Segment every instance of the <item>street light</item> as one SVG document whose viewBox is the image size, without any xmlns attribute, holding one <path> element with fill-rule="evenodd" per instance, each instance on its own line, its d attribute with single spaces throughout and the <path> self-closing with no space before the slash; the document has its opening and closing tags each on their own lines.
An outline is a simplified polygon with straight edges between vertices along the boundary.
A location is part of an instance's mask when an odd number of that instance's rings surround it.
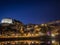
<svg viewBox="0 0 60 45">
<path fill-rule="evenodd" d="M 51 34 L 52 37 L 55 37 L 55 34 Z"/>
<path fill-rule="evenodd" d="M 55 43 L 55 40 L 52 40 L 52 43 Z"/>
</svg>

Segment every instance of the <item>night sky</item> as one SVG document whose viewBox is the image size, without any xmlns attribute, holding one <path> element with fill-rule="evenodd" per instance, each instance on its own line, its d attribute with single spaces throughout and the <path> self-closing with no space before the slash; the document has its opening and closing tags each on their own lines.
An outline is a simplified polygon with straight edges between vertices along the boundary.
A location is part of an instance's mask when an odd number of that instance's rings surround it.
<svg viewBox="0 0 60 45">
<path fill-rule="evenodd" d="M 44 23 L 55 20 L 60 20 L 60 1 L 56 0 L 0 0 L 0 20 L 3 18 L 12 18 L 20 21 L 24 23 L 25 24 L 31 23 L 35 24 L 39 24 Z"/>
</svg>

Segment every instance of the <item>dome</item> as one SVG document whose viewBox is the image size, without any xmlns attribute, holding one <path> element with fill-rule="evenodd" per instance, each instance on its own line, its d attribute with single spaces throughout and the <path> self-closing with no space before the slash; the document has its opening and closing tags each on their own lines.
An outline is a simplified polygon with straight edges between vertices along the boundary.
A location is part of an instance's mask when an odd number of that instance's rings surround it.
<svg viewBox="0 0 60 45">
<path fill-rule="evenodd" d="M 1 23 L 5 23 L 12 24 L 13 22 L 13 20 L 9 18 L 4 18 L 6 19 L 2 19 L 1 22 Z"/>
</svg>

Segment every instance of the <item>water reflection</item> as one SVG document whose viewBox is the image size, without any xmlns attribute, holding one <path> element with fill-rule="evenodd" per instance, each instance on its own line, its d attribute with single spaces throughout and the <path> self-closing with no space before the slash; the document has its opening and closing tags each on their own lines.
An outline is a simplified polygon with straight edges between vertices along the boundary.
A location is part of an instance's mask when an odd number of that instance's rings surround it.
<svg viewBox="0 0 60 45">
<path fill-rule="evenodd" d="M 56 43 L 56 42 L 52 44 L 48 41 L 49 42 L 45 42 L 37 40 L 21 40 L 17 41 L 4 41 L 0 42 L 0 45 L 60 45 Z"/>
<path fill-rule="evenodd" d="M 0 45 L 43 45 L 45 43 L 43 41 L 31 40 L 21 40 L 17 41 L 4 41 L 0 42 Z"/>
</svg>

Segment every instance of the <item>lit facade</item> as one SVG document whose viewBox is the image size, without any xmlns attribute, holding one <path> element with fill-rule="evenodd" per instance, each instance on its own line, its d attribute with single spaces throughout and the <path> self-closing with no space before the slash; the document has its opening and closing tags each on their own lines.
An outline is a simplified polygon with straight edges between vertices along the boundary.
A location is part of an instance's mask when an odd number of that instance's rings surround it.
<svg viewBox="0 0 60 45">
<path fill-rule="evenodd" d="M 0 36 L 5 35 L 6 34 L 9 38 L 11 36 L 11 37 L 16 35 L 16 37 L 30 37 L 33 36 L 31 37 L 42 36 L 46 35 L 51 36 L 49 35 L 54 36 L 59 34 L 58 31 L 60 26 L 53 25 L 55 24 L 55 22 L 53 23 L 54 22 L 43 24 L 29 24 L 25 25 L 21 22 L 14 19 L 5 18 L 4 20 L 3 18 L 0 25 L 2 26 L 0 27 L 2 30 L 0 31 L 2 31 Z M 58 23 L 60 21 L 55 21 Z M 50 35 L 47 33 L 52 33 Z M 8 32 L 8 33 L 5 32 L 9 31 Z M 8 36 L 9 34 L 10 36 Z M 5 37 L 6 37 L 7 36 L 5 36 Z"/>
<path fill-rule="evenodd" d="M 47 23 L 43 24 L 29 24 L 25 25 L 21 22 L 17 20 L 8 18 L 4 18 L 6 19 L 2 19 L 2 21 L 0 23 L 0 30 L 1 28 L 0 33 L 0 38 L 15 38 L 20 37 L 18 38 L 23 38 L 36 37 L 40 37 L 44 36 L 43 39 L 45 36 L 46 41 L 48 37 L 49 40 L 49 38 L 56 39 L 56 40 L 52 40 L 51 39 L 51 43 L 55 44 L 56 43 L 57 45 L 58 42 L 55 41 L 58 40 L 56 41 L 60 41 L 59 37 L 60 39 L 60 20 Z M 60 42 L 58 43 L 60 44 Z"/>
</svg>

